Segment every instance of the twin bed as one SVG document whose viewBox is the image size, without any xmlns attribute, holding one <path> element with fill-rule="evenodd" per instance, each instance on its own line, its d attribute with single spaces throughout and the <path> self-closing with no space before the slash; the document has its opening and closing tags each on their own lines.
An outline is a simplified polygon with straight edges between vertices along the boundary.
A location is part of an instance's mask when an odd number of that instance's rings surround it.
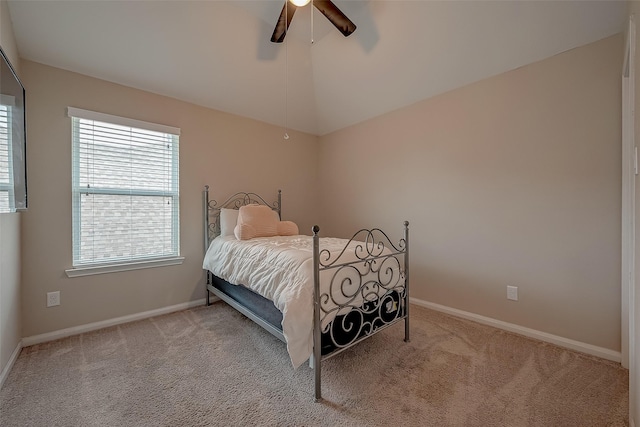
<svg viewBox="0 0 640 427">
<path fill-rule="evenodd" d="M 207 271 L 207 306 L 212 293 L 257 323 L 286 344 L 293 366 L 297 367 L 309 359 L 315 375 L 315 399 L 321 399 L 321 363 L 378 332 L 400 321 L 405 321 L 405 341 L 409 341 L 409 303 L 408 222 L 404 223 L 404 237 L 394 244 L 385 232 L 379 229 L 361 229 L 349 239 L 319 238 L 319 226 L 313 226 L 313 237 L 291 232 L 291 227 L 281 227 L 285 232 L 248 239 L 241 234 L 237 237 L 242 218 L 237 212 L 246 212 L 258 205 L 272 209 L 278 223 L 281 216 L 281 191 L 276 201 L 271 204 L 255 193 L 237 193 L 221 204 L 209 198 L 209 187 L 205 186 L 203 197 L 204 234 L 205 256 L 202 267 Z"/>
</svg>

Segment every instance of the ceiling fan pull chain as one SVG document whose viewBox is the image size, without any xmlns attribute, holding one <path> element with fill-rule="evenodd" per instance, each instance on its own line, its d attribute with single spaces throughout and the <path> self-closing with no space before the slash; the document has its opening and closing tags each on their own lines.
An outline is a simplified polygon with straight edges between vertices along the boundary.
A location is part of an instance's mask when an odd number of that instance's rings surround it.
<svg viewBox="0 0 640 427">
<path fill-rule="evenodd" d="M 314 14 L 313 1 L 315 0 L 311 0 L 311 41 L 312 46 L 314 43 Z"/>
</svg>

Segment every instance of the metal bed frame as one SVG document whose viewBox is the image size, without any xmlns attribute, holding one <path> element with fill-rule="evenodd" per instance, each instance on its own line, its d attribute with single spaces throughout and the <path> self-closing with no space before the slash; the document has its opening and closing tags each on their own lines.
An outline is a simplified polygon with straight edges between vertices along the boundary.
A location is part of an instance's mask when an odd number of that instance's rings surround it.
<svg viewBox="0 0 640 427">
<path fill-rule="evenodd" d="M 385 232 L 377 228 L 360 230 L 354 234 L 337 257 L 332 257 L 328 250 L 320 250 L 319 226 L 313 226 L 313 284 L 314 288 L 313 315 L 313 351 L 310 362 L 314 370 L 316 402 L 321 399 L 321 362 L 338 354 L 391 325 L 404 320 L 406 342 L 410 342 L 409 318 L 409 223 L 405 220 L 403 236 L 395 245 Z M 209 185 L 203 191 L 204 240 L 205 253 L 213 239 L 220 234 L 219 216 L 222 208 L 238 209 L 242 206 L 256 203 L 269 206 L 281 216 L 281 191 L 278 190 L 277 201 L 270 204 L 257 194 L 238 192 L 219 205 L 215 200 L 209 200 Z M 214 286 L 215 276 L 207 270 L 207 305 L 211 305 L 210 292 L 215 295 L 258 324 L 285 343 L 283 331 L 268 321 L 263 316 Z M 331 277 L 329 289 L 320 293 L 320 275 L 324 270 Z M 335 337 L 334 327 L 351 334 L 346 343 Z M 322 354 L 322 338 L 330 340 L 333 350 L 327 354 Z M 329 316 L 335 316 L 323 329 L 322 322 Z M 398 294 L 397 308 L 392 293 Z M 343 316 L 335 315 L 350 310 Z M 346 256 L 356 260 L 345 261 Z"/>
</svg>

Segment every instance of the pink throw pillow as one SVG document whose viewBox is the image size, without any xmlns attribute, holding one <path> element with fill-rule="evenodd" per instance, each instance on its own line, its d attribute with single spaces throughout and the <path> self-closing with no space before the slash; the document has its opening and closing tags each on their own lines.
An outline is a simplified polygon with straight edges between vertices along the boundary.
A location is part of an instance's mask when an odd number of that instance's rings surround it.
<svg viewBox="0 0 640 427">
<path fill-rule="evenodd" d="M 277 235 L 278 231 L 278 222 L 277 213 L 275 216 L 272 209 L 264 205 L 246 205 L 239 208 L 238 222 L 234 230 L 235 237 L 240 240 L 246 240 L 258 237 L 272 237 Z"/>
</svg>

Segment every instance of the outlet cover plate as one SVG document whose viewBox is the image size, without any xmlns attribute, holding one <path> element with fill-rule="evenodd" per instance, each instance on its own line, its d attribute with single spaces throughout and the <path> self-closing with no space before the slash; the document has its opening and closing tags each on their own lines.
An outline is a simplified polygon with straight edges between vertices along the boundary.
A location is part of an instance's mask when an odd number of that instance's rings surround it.
<svg viewBox="0 0 640 427">
<path fill-rule="evenodd" d="M 517 301 L 518 299 L 518 288 L 515 286 L 507 286 L 507 299 Z"/>
<path fill-rule="evenodd" d="M 60 291 L 56 291 L 54 292 L 48 292 L 47 295 L 47 307 L 57 306 L 60 305 Z"/>
</svg>

